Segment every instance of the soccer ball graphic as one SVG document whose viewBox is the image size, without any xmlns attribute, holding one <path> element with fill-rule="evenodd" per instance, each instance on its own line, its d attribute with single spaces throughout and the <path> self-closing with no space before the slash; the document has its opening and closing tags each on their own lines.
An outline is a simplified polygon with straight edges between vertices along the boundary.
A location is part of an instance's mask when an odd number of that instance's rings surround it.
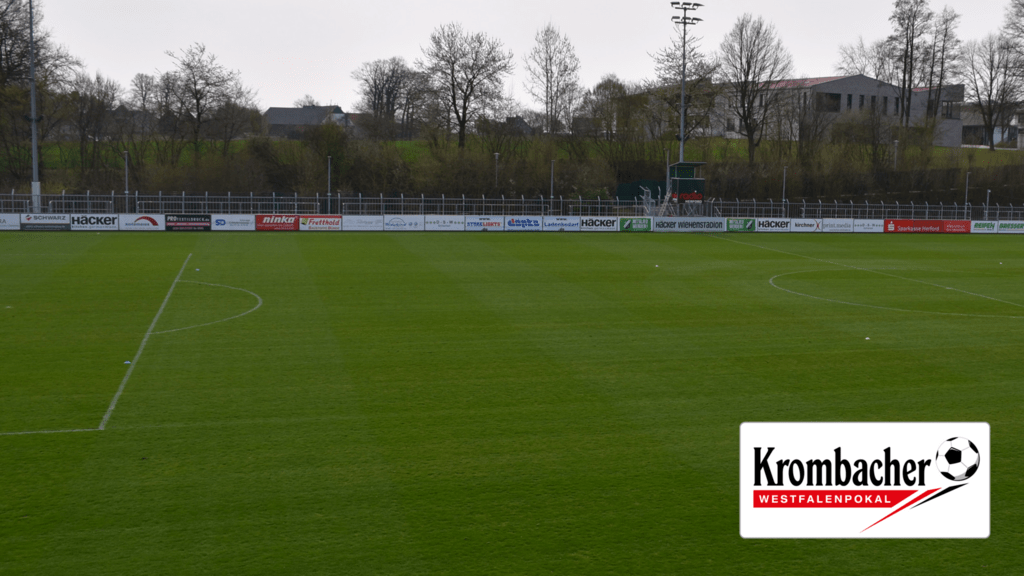
<svg viewBox="0 0 1024 576">
<path fill-rule="evenodd" d="M 945 478 L 955 481 L 963 481 L 973 476 L 977 471 L 980 464 L 980 455 L 977 447 L 968 438 L 954 437 L 943 442 L 939 447 L 936 454 L 936 464 L 939 471 Z"/>
</svg>

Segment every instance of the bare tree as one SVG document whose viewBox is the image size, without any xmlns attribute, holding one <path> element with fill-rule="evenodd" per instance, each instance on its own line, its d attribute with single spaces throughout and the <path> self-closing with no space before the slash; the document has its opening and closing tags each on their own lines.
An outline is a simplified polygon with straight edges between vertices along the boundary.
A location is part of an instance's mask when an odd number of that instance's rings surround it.
<svg viewBox="0 0 1024 576">
<path fill-rule="evenodd" d="M 297 108 L 308 107 L 315 107 L 321 105 L 312 95 L 306 94 L 301 98 L 293 102 L 293 106 Z"/>
<path fill-rule="evenodd" d="M 880 40 L 866 46 L 862 37 L 856 44 L 840 45 L 840 62 L 835 66 L 838 72 L 845 75 L 863 75 L 895 85 L 898 81 L 897 59 L 893 43 L 888 40 Z"/>
<path fill-rule="evenodd" d="M 242 84 L 240 80 L 235 79 L 226 88 L 221 97 L 220 106 L 212 113 L 210 121 L 206 128 L 206 132 L 211 140 L 219 142 L 222 156 L 228 156 L 231 150 L 231 143 L 247 133 L 254 133 L 258 131 L 261 123 L 261 118 L 256 105 L 255 92 Z"/>
<path fill-rule="evenodd" d="M 80 168 L 82 172 L 99 167 L 100 151 L 101 147 L 99 143 L 108 137 L 107 131 L 111 128 L 114 106 L 119 99 L 122 87 L 116 82 L 97 73 L 95 77 L 80 72 L 73 81 L 69 101 L 71 111 L 69 118 L 78 138 Z"/>
<path fill-rule="evenodd" d="M 743 14 L 721 44 L 720 67 L 719 72 L 724 85 L 729 109 L 738 117 L 738 131 L 747 138 L 749 163 L 754 164 L 756 148 L 760 145 L 771 116 L 777 113 L 783 98 L 783 91 L 778 89 L 776 84 L 790 75 L 792 70 L 792 58 L 778 37 L 774 26 L 765 22 L 761 17 L 755 18 L 749 14 Z"/>
<path fill-rule="evenodd" d="M 179 115 L 186 119 L 190 126 L 195 160 L 197 164 L 201 154 L 201 139 L 204 127 L 212 118 L 212 114 L 230 100 L 230 94 L 238 89 L 240 78 L 239 72 L 228 69 L 218 62 L 215 55 L 208 53 L 204 44 L 196 43 L 178 53 L 168 51 L 167 55 L 174 59 L 177 65 Z"/>
<path fill-rule="evenodd" d="M 928 60 L 927 77 L 924 85 L 930 88 L 935 97 L 929 99 L 927 110 L 927 116 L 932 123 L 938 117 L 941 107 L 941 100 L 942 91 L 948 80 L 956 74 L 956 68 L 959 62 L 961 42 L 956 33 L 960 15 L 947 6 L 939 15 L 932 28 L 932 34 L 928 48 Z"/>
<path fill-rule="evenodd" d="M 413 89 L 414 73 L 401 57 L 388 58 L 362 64 L 351 76 L 359 82 L 358 91 L 362 97 L 357 106 L 358 110 L 373 115 L 373 124 L 369 127 L 373 136 L 390 138 L 394 137 L 396 115 L 409 101 L 408 92 Z"/>
<path fill-rule="evenodd" d="M 529 94 L 544 107 L 544 131 L 551 133 L 557 132 L 570 121 L 568 105 L 579 91 L 579 78 L 580 62 L 568 37 L 561 34 L 552 24 L 548 24 L 536 33 L 534 48 L 524 60 L 527 73 L 527 80 L 524 85 Z"/>
<path fill-rule="evenodd" d="M 458 23 L 439 26 L 431 35 L 430 43 L 423 51 L 426 60 L 420 66 L 430 78 L 438 94 L 443 94 L 458 130 L 458 148 L 465 148 L 467 127 L 485 107 L 488 102 L 501 97 L 504 78 L 513 71 L 513 54 L 505 51 L 501 42 L 482 33 L 472 34 L 466 33 Z"/>
<path fill-rule="evenodd" d="M 1003 36 L 991 34 L 980 41 L 967 42 L 966 49 L 965 75 L 967 98 L 977 103 L 989 144 L 990 149 L 995 150 L 994 130 L 996 126 L 1007 126 L 1022 94 L 1024 80 L 1012 70 L 1015 60 L 1011 42 Z"/>
<path fill-rule="evenodd" d="M 695 133 L 705 133 L 710 129 L 711 121 L 715 106 L 715 100 L 720 90 L 714 81 L 714 77 L 719 65 L 699 51 L 699 38 L 690 37 L 687 42 L 686 51 L 687 73 L 686 132 L 684 138 L 688 139 Z M 660 104 L 665 113 L 665 129 L 677 132 L 674 128 L 679 126 L 680 97 L 683 71 L 683 36 L 679 32 L 671 45 L 651 55 L 654 61 L 657 79 L 647 85 L 648 90 Z"/>
<path fill-rule="evenodd" d="M 899 81 L 900 99 L 903 104 L 900 111 L 901 123 L 905 126 L 909 126 L 914 84 L 922 55 L 925 36 L 929 31 L 934 14 L 928 6 L 928 0 L 896 0 L 890 20 L 894 27 L 894 33 L 889 39 L 897 49 L 898 59 L 900 66 Z"/>
</svg>

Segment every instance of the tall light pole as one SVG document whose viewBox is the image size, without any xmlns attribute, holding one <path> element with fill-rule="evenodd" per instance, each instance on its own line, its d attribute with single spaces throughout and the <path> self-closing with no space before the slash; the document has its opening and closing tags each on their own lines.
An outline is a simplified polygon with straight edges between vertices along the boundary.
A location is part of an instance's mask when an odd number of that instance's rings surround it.
<svg viewBox="0 0 1024 576">
<path fill-rule="evenodd" d="M 684 162 L 685 127 L 686 105 L 686 51 L 687 29 L 688 25 L 695 25 L 703 19 L 688 16 L 687 13 L 693 11 L 702 6 L 702 4 L 691 2 L 683 2 L 675 1 L 671 3 L 673 8 L 683 11 L 683 16 L 673 16 L 673 22 L 678 25 L 682 25 L 683 29 L 683 58 L 680 115 L 680 131 L 679 135 L 680 145 L 679 161 Z"/>
<path fill-rule="evenodd" d="M 333 159 L 329 155 L 327 159 L 328 161 L 327 187 L 328 200 L 330 198 L 331 190 L 331 167 L 332 169 L 331 160 Z"/>
<path fill-rule="evenodd" d="M 29 0 L 30 16 L 30 102 L 31 125 L 33 176 L 31 187 L 32 205 L 32 211 L 38 214 L 41 210 L 41 189 L 39 178 L 38 137 L 36 102 L 35 54 L 34 49 L 34 16 L 33 1 Z"/>
<path fill-rule="evenodd" d="M 124 151 L 124 159 L 125 181 L 125 194 L 128 195 L 129 193 L 129 178 L 128 155 L 128 151 Z"/>
<path fill-rule="evenodd" d="M 897 168 L 898 154 L 898 148 L 899 140 L 894 140 L 894 172 Z"/>
<path fill-rule="evenodd" d="M 497 191 L 498 185 L 498 162 L 500 154 L 496 152 L 495 154 L 494 152 L 495 162 L 495 188 Z"/>
</svg>

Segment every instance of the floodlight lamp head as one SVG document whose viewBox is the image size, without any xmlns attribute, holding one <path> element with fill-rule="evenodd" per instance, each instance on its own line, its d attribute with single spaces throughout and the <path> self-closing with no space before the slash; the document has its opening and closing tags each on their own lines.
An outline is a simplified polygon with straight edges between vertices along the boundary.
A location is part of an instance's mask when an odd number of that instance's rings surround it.
<svg viewBox="0 0 1024 576">
<path fill-rule="evenodd" d="M 670 3 L 674 8 L 684 10 L 694 10 L 704 5 L 699 3 L 691 2 L 686 2 L 674 1 Z"/>
</svg>

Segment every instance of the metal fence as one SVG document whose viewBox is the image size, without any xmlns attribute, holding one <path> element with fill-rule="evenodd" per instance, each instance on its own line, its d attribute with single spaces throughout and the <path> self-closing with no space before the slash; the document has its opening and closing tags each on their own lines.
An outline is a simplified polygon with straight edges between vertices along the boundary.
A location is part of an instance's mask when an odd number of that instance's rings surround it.
<svg viewBox="0 0 1024 576">
<path fill-rule="evenodd" d="M 253 195 L 139 194 L 87 194 L 81 195 L 42 195 L 38 206 L 41 213 L 240 214 L 440 215 L 623 216 L 693 216 L 697 217 L 899 219 L 944 220 L 1024 220 L 1024 206 L 955 204 L 841 202 L 837 201 L 793 202 L 711 199 L 702 203 L 680 203 L 640 199 L 624 201 L 560 197 L 474 198 L 462 196 L 453 198 L 406 197 L 319 195 L 310 196 L 286 195 L 257 196 Z M 34 211 L 31 195 L 0 194 L 0 213 L 29 213 Z"/>
</svg>

